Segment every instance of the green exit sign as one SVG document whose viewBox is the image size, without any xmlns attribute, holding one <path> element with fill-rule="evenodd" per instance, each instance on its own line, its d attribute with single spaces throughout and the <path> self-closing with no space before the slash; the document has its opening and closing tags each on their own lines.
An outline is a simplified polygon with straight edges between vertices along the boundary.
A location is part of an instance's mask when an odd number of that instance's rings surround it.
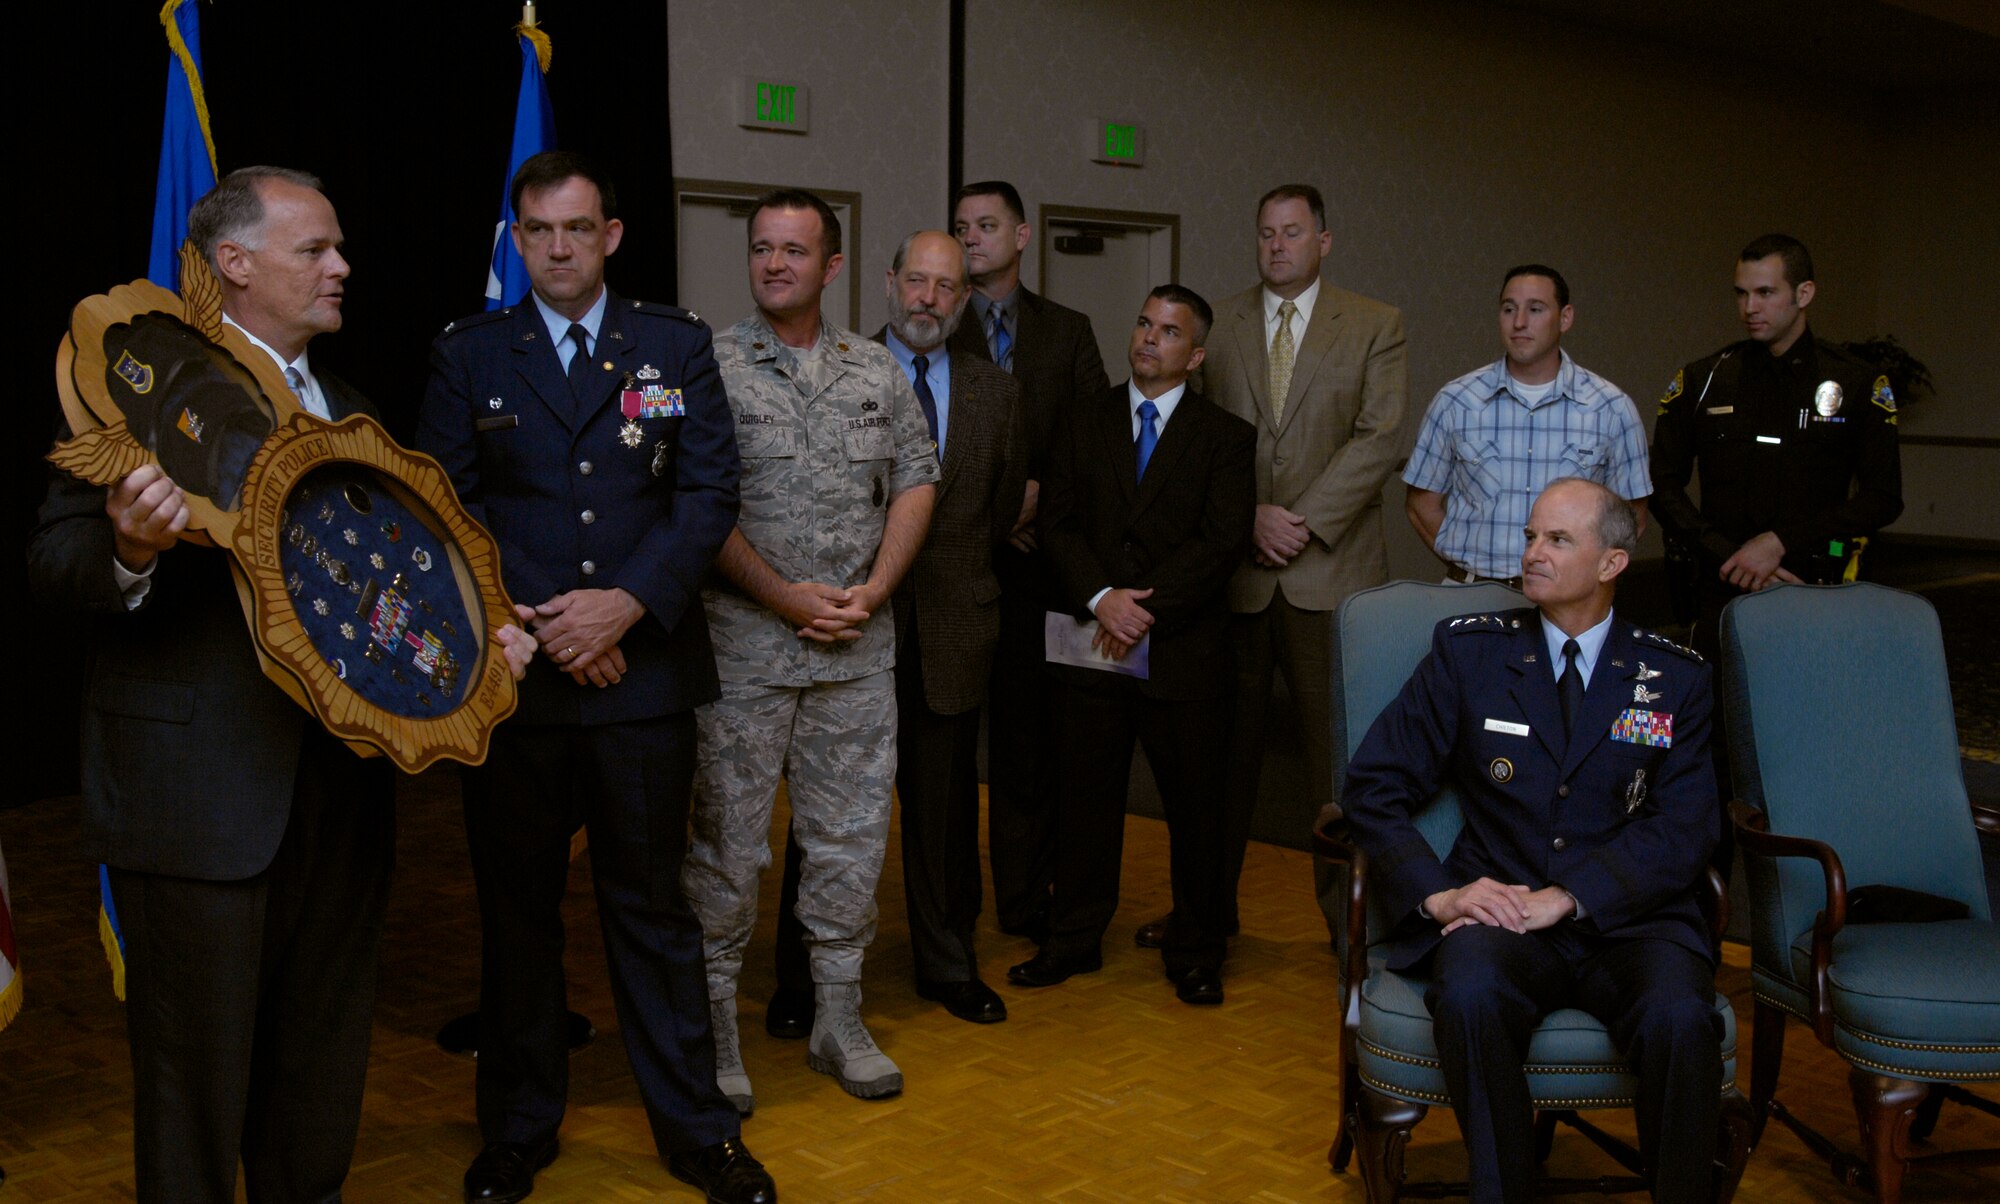
<svg viewBox="0 0 2000 1204">
<path fill-rule="evenodd" d="M 1097 119 L 1090 128 L 1090 157 L 1093 162 L 1129 166 L 1142 166 L 1144 162 L 1145 139 L 1143 126 L 1135 122 Z"/>
<path fill-rule="evenodd" d="M 748 128 L 805 133 L 809 130 L 809 88 L 801 83 L 755 78 L 743 78 L 737 90 L 738 108 L 738 125 Z"/>
</svg>

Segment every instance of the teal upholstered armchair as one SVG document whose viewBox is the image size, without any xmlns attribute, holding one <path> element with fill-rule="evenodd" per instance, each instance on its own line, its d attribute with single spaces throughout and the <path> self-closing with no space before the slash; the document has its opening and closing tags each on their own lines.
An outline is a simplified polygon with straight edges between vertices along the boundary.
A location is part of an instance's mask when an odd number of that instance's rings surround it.
<svg viewBox="0 0 2000 1204">
<path fill-rule="evenodd" d="M 1449 1105 L 1421 980 L 1387 971 L 1383 954 L 1370 954 L 1370 944 L 1386 937 L 1395 920 L 1367 905 L 1367 858 L 1345 840 L 1341 820 L 1316 832 L 1316 850 L 1350 867 L 1340 1049 L 1342 1106 L 1339 1132 L 1328 1158 L 1335 1171 L 1343 1171 L 1356 1151 L 1371 1204 L 1389 1204 L 1407 1191 L 1412 1197 L 1465 1194 L 1465 1184 L 1405 1184 L 1404 1155 L 1412 1130 L 1432 1105 Z M 1392 701 L 1429 649 L 1435 623 L 1453 615 L 1524 607 L 1524 596 L 1503 585 L 1452 586 L 1399 582 L 1353 595 L 1341 606 L 1336 619 L 1334 681 L 1337 702 L 1334 747 L 1336 781 L 1377 715 Z M 1618 1161 L 1629 1174 L 1588 1180 L 1544 1180 L 1545 1191 L 1644 1189 L 1638 1152 L 1576 1115 L 1582 1110 L 1632 1107 L 1639 1085 L 1601 1023 L 1580 1009 L 1561 1009 L 1545 1017 L 1531 1038 L 1526 1068 L 1538 1115 L 1538 1153 L 1546 1159 L 1558 1121 L 1572 1126 Z M 1750 1109 L 1736 1087 L 1736 1025 L 1727 998 L 1717 995 L 1715 1006 L 1723 1021 L 1723 1103 L 1714 1199 L 1732 1198 L 1749 1148 Z M 1459 791 L 1449 781 L 1416 820 L 1419 828 L 1441 856 L 1447 854 L 1461 827 Z M 1719 937 L 1723 907 L 1720 877 L 1713 877 L 1712 931 Z"/>
<path fill-rule="evenodd" d="M 1928 1135 L 1941 1103 L 1951 1097 L 1993 1113 L 2000 1109 L 1955 1084 L 2000 1081 L 2000 930 L 1990 913 L 1977 837 L 1965 790 L 1941 634 L 1934 609 L 1920 597 L 1875 585 L 1783 586 L 1735 599 L 1723 612 L 1721 693 L 1737 795 L 1733 810 L 1752 900 L 1754 1020 L 1751 1098 L 1758 1135 L 1773 1115 L 1791 1128 L 1847 1182 L 1872 1187 L 1879 1202 L 1897 1201 L 1913 1140 Z M 1796 1017 L 1846 1062 L 1865 1153 L 1853 1158 L 1790 1113 L 1776 1099 L 1788 1017 Z M 2000 1164 L 2000 1149 L 1931 1155 L 1933 1161 Z"/>
</svg>

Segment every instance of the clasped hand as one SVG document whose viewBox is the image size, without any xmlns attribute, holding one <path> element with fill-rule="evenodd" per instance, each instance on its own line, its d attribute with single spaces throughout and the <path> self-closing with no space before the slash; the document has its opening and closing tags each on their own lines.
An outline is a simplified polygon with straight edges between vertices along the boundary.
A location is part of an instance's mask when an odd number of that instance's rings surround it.
<svg viewBox="0 0 2000 1204">
<path fill-rule="evenodd" d="M 621 681 L 627 667 L 618 642 L 646 611 L 643 604 L 622 588 L 577 590 L 559 594 L 534 608 L 536 636 L 555 664 L 580 684 L 590 683 L 602 688 Z"/>
<path fill-rule="evenodd" d="M 1099 600 L 1094 612 L 1100 628 L 1092 639 L 1092 647 L 1111 660 L 1121 660 L 1146 634 L 1155 621 L 1155 617 L 1138 603 L 1153 595 L 1153 589 L 1137 590 L 1118 588 L 1109 591 Z"/>
<path fill-rule="evenodd" d="M 1552 885 L 1534 891 L 1522 884 L 1504 884 L 1490 878 L 1483 877 L 1462 887 L 1435 893 L 1424 901 L 1425 909 L 1446 935 L 1465 925 L 1480 924 L 1501 927 L 1520 933 L 1548 928 L 1573 914 L 1577 905 L 1574 899 L 1563 887 Z"/>
<path fill-rule="evenodd" d="M 1266 568 L 1283 568 L 1307 546 L 1311 536 L 1305 517 L 1278 505 L 1260 504 L 1256 507 L 1253 525 L 1253 546 L 1256 563 Z"/>
<path fill-rule="evenodd" d="M 860 639 L 864 625 L 880 605 L 882 599 L 876 589 L 868 584 L 847 588 L 813 582 L 789 583 L 783 591 L 778 613 L 795 626 L 795 633 L 799 638 L 821 643 L 847 642 Z"/>
<path fill-rule="evenodd" d="M 1765 532 L 1744 543 L 1719 569 L 1721 579 L 1745 592 L 1756 592 L 1775 582 L 1800 584 L 1799 578 L 1780 565 L 1786 549 L 1775 532 Z"/>
</svg>

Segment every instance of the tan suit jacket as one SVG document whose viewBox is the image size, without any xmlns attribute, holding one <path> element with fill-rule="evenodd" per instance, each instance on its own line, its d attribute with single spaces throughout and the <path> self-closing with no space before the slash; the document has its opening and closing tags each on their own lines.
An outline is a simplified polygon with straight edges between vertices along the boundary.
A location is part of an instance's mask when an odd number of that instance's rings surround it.
<svg viewBox="0 0 2000 1204">
<path fill-rule="evenodd" d="M 1406 346 L 1400 312 L 1392 306 L 1322 283 L 1316 304 L 1298 345 L 1282 417 L 1276 416 L 1270 395 L 1261 284 L 1219 304 L 1202 371 L 1204 394 L 1225 410 L 1257 427 L 1256 502 L 1280 505 L 1304 516 L 1312 539 L 1284 569 L 1265 568 L 1247 557 L 1230 582 L 1227 600 L 1235 613 L 1257 613 L 1269 605 L 1276 591 L 1302 610 L 1333 610 L 1348 594 L 1386 582 L 1388 570 L 1379 498 L 1401 452 L 1400 428 L 1407 406 Z"/>
</svg>

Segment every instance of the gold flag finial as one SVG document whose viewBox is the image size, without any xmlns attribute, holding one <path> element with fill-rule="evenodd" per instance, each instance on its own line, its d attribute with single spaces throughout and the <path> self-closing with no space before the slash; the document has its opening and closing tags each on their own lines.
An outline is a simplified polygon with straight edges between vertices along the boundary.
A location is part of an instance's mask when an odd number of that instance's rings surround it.
<svg viewBox="0 0 2000 1204">
<path fill-rule="evenodd" d="M 522 21 L 514 27 L 516 33 L 528 39 L 534 48 L 540 70 L 546 75 L 552 60 L 552 44 L 548 35 L 539 29 L 535 4 L 530 0 L 523 4 Z"/>
</svg>

